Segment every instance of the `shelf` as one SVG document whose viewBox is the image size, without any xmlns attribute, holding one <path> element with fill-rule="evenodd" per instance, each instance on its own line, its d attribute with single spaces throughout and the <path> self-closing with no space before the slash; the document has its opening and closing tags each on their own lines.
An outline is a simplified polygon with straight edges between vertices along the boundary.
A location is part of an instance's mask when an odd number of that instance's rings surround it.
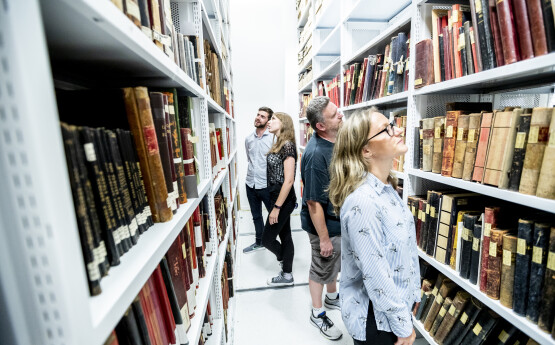
<svg viewBox="0 0 555 345">
<path fill-rule="evenodd" d="M 131 85 L 141 85 L 159 87 L 176 87 L 186 89 L 189 93 L 199 97 L 204 96 L 204 91 L 161 50 L 110 1 L 76 0 L 55 0 L 40 2 L 46 34 L 53 74 L 62 80 L 78 85 L 88 87 L 108 86 L 119 87 Z"/>
<path fill-rule="evenodd" d="M 299 149 L 304 151 L 306 148 L 306 146 L 299 146 Z"/>
<path fill-rule="evenodd" d="M 230 164 L 234 158 L 237 152 L 237 149 L 235 149 L 231 154 L 229 157 L 229 159 L 227 161 L 226 166 Z"/>
<path fill-rule="evenodd" d="M 233 342 L 235 325 L 235 321 L 236 297 L 236 293 L 235 291 L 234 296 L 235 297 L 230 297 L 228 304 L 228 329 L 229 333 L 228 336 L 228 340 L 225 345 L 231 345 Z"/>
<path fill-rule="evenodd" d="M 234 120 L 215 100 L 210 97 L 210 95 L 206 95 L 206 97 L 208 105 L 209 112 L 223 114 L 227 117 L 232 119 Z"/>
<path fill-rule="evenodd" d="M 404 9 L 411 4 L 411 0 L 387 0 L 387 6 L 375 6 L 374 2 L 366 0 L 358 0 L 354 6 L 349 10 L 348 10 L 343 22 L 353 19 L 363 19 L 367 21 L 372 20 L 383 20 L 385 19 L 390 20 Z"/>
<path fill-rule="evenodd" d="M 429 344 L 430 345 L 438 345 L 430 334 L 425 330 L 423 325 L 420 321 L 413 318 L 413 325 Z"/>
<path fill-rule="evenodd" d="M 202 328 L 209 298 L 214 275 L 216 268 L 216 259 L 215 255 L 207 256 L 208 260 L 208 263 L 205 277 L 199 280 L 199 287 L 196 296 L 197 307 L 195 311 L 195 315 L 191 321 L 191 325 L 189 330 L 187 333 L 189 344 L 198 344 L 202 330 Z"/>
<path fill-rule="evenodd" d="M 306 23 L 309 15 L 312 2 L 313 1 L 309 1 L 301 13 L 301 17 L 297 22 L 297 28 L 303 27 Z"/>
<path fill-rule="evenodd" d="M 418 169 L 410 169 L 406 169 L 410 175 L 419 177 L 445 184 L 450 186 L 467 190 L 510 202 L 549 212 L 555 212 L 555 200 L 552 200 L 524 194 L 477 183 L 449 177 L 446 177 L 439 174 L 429 172 L 425 172 Z"/>
<path fill-rule="evenodd" d="M 215 195 L 218 189 L 219 189 L 223 182 L 227 174 L 228 169 L 226 166 L 226 168 L 219 171 L 218 174 L 215 179 L 213 185 L 212 194 Z"/>
<path fill-rule="evenodd" d="M 340 6 L 341 4 L 341 0 L 327 0 L 323 7 L 320 11 L 320 13 L 316 14 L 317 18 L 315 20 L 314 28 L 329 27 L 335 27 L 339 24 L 340 20 L 340 16 L 341 10 Z"/>
<path fill-rule="evenodd" d="M 228 115 L 230 114 L 226 112 L 225 114 L 226 118 L 232 121 L 233 122 L 235 122 L 235 119 L 230 115 Z"/>
<path fill-rule="evenodd" d="M 214 18 L 210 18 L 206 9 L 204 2 L 201 2 L 202 21 L 206 29 L 208 36 L 203 38 L 209 41 L 212 43 L 212 47 L 219 58 L 221 59 L 222 57 L 220 46 L 220 42 L 216 38 L 215 32 L 212 26 L 212 20 L 217 20 Z"/>
<path fill-rule="evenodd" d="M 408 175 L 404 172 L 401 172 L 393 170 L 391 171 L 392 173 L 396 178 L 406 180 L 407 176 Z"/>
<path fill-rule="evenodd" d="M 414 95 L 423 95 L 435 93 L 459 93 L 482 94 L 541 85 L 553 84 L 555 77 L 555 53 L 549 54 L 522 61 L 454 79 L 423 87 L 414 91 Z"/>
<path fill-rule="evenodd" d="M 157 266 L 200 202 L 209 189 L 210 184 L 208 180 L 203 180 L 199 186 L 199 198 L 189 199 L 186 204 L 181 205 L 171 221 L 164 223 L 157 223 L 140 236 L 137 244 L 121 257 L 121 263 L 117 266 L 111 267 L 108 276 L 101 280 L 101 287 L 103 292 L 99 295 L 90 298 L 89 302 L 94 333 L 99 336 L 96 343 L 102 343 L 115 327 L 127 309 Z"/>
<path fill-rule="evenodd" d="M 213 320 L 212 335 L 208 337 L 209 338 L 205 341 L 205 345 L 220 345 L 221 343 L 224 327 L 223 318 L 218 319 L 214 318 Z M 193 344 L 190 341 L 189 344 Z"/>
<path fill-rule="evenodd" d="M 312 80 L 309 80 L 309 82 L 301 88 L 300 88 L 298 92 L 301 93 L 301 92 L 305 92 L 312 91 Z"/>
<path fill-rule="evenodd" d="M 341 25 L 337 25 L 329 34 L 319 46 L 315 52 L 314 56 L 331 55 L 335 55 L 340 56 L 340 31 Z M 314 50 L 314 45 L 313 48 Z"/>
<path fill-rule="evenodd" d="M 405 91 L 403 92 L 384 97 L 365 102 L 352 105 L 338 109 L 341 111 L 350 111 L 358 109 L 365 108 L 373 106 L 378 106 L 386 104 L 390 104 L 397 103 L 406 102 L 408 97 L 409 91 Z"/>
<path fill-rule="evenodd" d="M 230 225 L 229 221 L 226 229 L 226 233 L 223 240 L 219 245 L 218 252 L 218 264 L 217 279 L 221 276 L 223 268 L 223 264 L 225 260 L 225 255 L 227 248 L 227 244 L 229 240 Z"/>
<path fill-rule="evenodd" d="M 301 118 L 299 118 L 299 122 L 302 123 L 307 123 L 309 122 L 307 118 L 305 117 Z"/>
<path fill-rule="evenodd" d="M 363 46 L 354 54 L 343 62 L 344 65 L 349 64 L 356 60 L 361 60 L 371 54 L 383 53 L 386 45 L 391 42 L 391 37 L 399 32 L 403 31 L 407 33 L 410 32 L 410 27 L 412 15 L 412 11 L 405 11 L 398 19 Z"/>
<path fill-rule="evenodd" d="M 315 78 L 314 77 L 314 81 L 318 81 L 331 78 L 335 78 L 341 72 L 340 69 L 340 57 L 339 57 L 333 61 Z M 337 73 L 333 72 L 337 70 Z"/>
<path fill-rule="evenodd" d="M 308 67 L 312 65 L 312 58 L 307 58 L 305 57 L 306 62 L 300 66 L 300 68 L 298 74 L 300 74 L 304 72 Z"/>
<path fill-rule="evenodd" d="M 444 274 L 454 282 L 479 300 L 510 323 L 514 325 L 520 330 L 530 336 L 541 344 L 554 344 L 550 334 L 540 330 L 538 326 L 529 321 L 524 317 L 519 316 L 513 312 L 513 310 L 501 305 L 500 301 L 491 299 L 486 294 L 482 293 L 477 285 L 472 284 L 467 280 L 460 277 L 458 273 L 453 270 L 447 265 L 442 264 L 418 249 L 418 255 L 433 266 L 439 271 Z"/>
</svg>

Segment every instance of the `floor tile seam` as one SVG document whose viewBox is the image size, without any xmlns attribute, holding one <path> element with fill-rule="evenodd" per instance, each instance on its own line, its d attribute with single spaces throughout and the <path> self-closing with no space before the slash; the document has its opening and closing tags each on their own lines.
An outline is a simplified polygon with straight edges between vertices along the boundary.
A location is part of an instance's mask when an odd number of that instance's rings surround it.
<svg viewBox="0 0 555 345">
<path fill-rule="evenodd" d="M 234 292 L 238 293 L 257 292 L 261 292 L 269 290 L 275 290 L 288 289 L 288 288 L 292 289 L 298 287 L 304 287 L 309 285 L 308 282 L 306 283 L 296 283 L 295 285 L 291 286 L 273 287 L 275 286 L 266 286 L 251 288 L 242 289 L 238 289 Z"/>
</svg>

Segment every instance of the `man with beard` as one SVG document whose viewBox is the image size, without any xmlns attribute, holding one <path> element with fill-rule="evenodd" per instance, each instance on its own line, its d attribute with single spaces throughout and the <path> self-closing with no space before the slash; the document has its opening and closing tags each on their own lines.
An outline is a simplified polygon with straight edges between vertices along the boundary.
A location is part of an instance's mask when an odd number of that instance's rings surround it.
<svg viewBox="0 0 555 345">
<path fill-rule="evenodd" d="M 324 285 L 327 291 L 324 302 L 324 306 L 329 309 L 340 309 L 340 302 L 337 290 L 337 277 L 341 267 L 341 229 L 339 217 L 334 213 L 334 208 L 329 199 L 327 190 L 330 180 L 328 169 L 332 158 L 332 153 L 339 128 L 341 127 L 343 115 L 328 97 L 320 96 L 313 99 L 307 107 L 307 118 L 315 133 L 307 144 L 301 162 L 301 176 L 304 188 L 303 193 L 301 216 L 302 227 L 308 234 L 312 250 L 312 260 L 309 275 L 309 286 L 312 302 L 312 308 L 310 318 L 311 323 L 320 330 L 321 335 L 330 340 L 337 340 L 342 337 L 342 333 L 328 317 L 322 307 L 322 297 Z"/>
<path fill-rule="evenodd" d="M 254 133 L 246 137 L 245 142 L 248 165 L 246 180 L 246 191 L 255 227 L 256 238 L 254 243 L 243 249 L 243 253 L 251 253 L 255 251 L 264 249 L 262 242 L 262 238 L 264 227 L 264 220 L 262 216 L 262 202 L 267 210 L 271 210 L 270 196 L 267 187 L 267 154 L 273 143 L 273 136 L 267 129 L 267 125 L 274 112 L 269 107 L 260 107 L 254 122 L 256 128 Z"/>
</svg>

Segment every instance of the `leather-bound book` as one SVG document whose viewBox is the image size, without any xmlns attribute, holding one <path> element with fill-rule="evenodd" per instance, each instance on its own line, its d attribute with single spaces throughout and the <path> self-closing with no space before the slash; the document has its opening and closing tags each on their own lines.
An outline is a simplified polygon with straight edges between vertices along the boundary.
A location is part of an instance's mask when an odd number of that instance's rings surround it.
<svg viewBox="0 0 555 345">
<path fill-rule="evenodd" d="M 452 329 L 447 336 L 443 344 L 444 345 L 451 345 L 460 344 L 467 334 L 474 326 L 479 316 L 482 312 L 486 312 L 485 307 L 481 302 L 474 297 L 471 297 L 469 302 L 462 313 L 459 319 L 455 324 Z"/>
<path fill-rule="evenodd" d="M 473 173 L 472 180 L 481 183 L 483 179 L 485 162 L 486 162 L 489 149 L 490 141 L 490 135 L 491 127 L 493 123 L 493 113 L 483 113 L 481 123 L 480 132 L 476 154 Z"/>
<path fill-rule="evenodd" d="M 187 196 L 190 198 L 197 198 L 199 197 L 197 185 L 197 180 L 194 161 L 194 149 L 192 141 L 192 133 L 190 128 L 181 128 L 181 134 L 182 146 L 184 154 L 184 161 L 185 185 Z M 211 150 L 213 156 L 215 151 Z"/>
<path fill-rule="evenodd" d="M 463 221 L 464 215 L 468 213 L 474 211 L 460 210 L 457 214 L 455 229 L 453 232 L 453 238 L 450 244 L 451 248 L 451 253 L 450 260 L 449 264 L 452 269 L 456 271 L 460 271 L 460 251 L 459 236 L 463 240 L 461 235 L 463 230 Z"/>
<path fill-rule="evenodd" d="M 435 319 L 429 332 L 431 336 L 435 336 L 436 333 L 439 328 L 440 325 L 444 319 L 448 311 L 451 307 L 453 302 L 451 298 L 447 297 L 444 301 Z"/>
<path fill-rule="evenodd" d="M 419 164 L 418 167 L 421 170 L 423 170 L 423 143 L 424 135 L 423 122 L 425 122 L 421 119 L 420 121 L 419 119 L 419 126 L 417 134 L 419 138 L 419 142 L 418 159 Z"/>
<path fill-rule="evenodd" d="M 434 256 L 436 245 L 438 226 L 438 220 L 440 213 L 440 203 L 442 192 L 432 191 L 430 196 L 431 196 L 428 203 L 430 206 L 429 222 L 427 240 L 426 249 L 426 253 L 430 256 Z"/>
<path fill-rule="evenodd" d="M 141 302 L 138 295 L 134 300 L 131 306 L 135 317 L 136 324 L 143 344 L 147 345 L 151 344 L 146 320 L 146 316 L 142 307 Z"/>
<path fill-rule="evenodd" d="M 458 119 L 457 127 L 456 142 L 455 146 L 453 168 L 451 176 L 455 178 L 462 178 L 464 167 L 464 161 L 467 144 L 470 115 L 460 115 Z"/>
<path fill-rule="evenodd" d="M 187 337 L 187 329 L 185 324 L 181 315 L 181 309 L 179 304 L 174 286 L 172 280 L 172 275 L 168 263 L 167 259 L 163 257 L 160 263 L 161 272 L 168 297 L 171 307 L 172 315 L 175 321 L 177 337 L 180 344 L 186 343 Z"/>
<path fill-rule="evenodd" d="M 431 306 L 429 311 L 426 316 L 425 322 L 423 323 L 426 331 L 430 331 L 434 321 L 439 312 L 444 301 L 454 290 L 457 286 L 455 283 L 448 279 L 444 279 L 444 280 Z"/>
<path fill-rule="evenodd" d="M 519 333 L 519 329 L 512 324 L 504 320 L 498 324 L 498 326 L 494 329 L 490 335 L 487 340 L 488 344 L 497 345 L 513 344 L 516 345 L 517 338 Z"/>
<path fill-rule="evenodd" d="M 461 345 L 479 345 L 484 343 L 491 332 L 499 322 L 502 318 L 492 310 L 488 310 L 481 313 L 471 331 L 468 332 L 465 337 L 461 343 Z"/>
<path fill-rule="evenodd" d="M 492 127 L 489 149 L 485 166 L 485 171 L 483 183 L 499 187 L 505 189 L 508 187 L 509 177 L 509 171 L 511 166 L 514 150 L 516 132 L 516 128 L 519 117 L 524 111 L 520 108 L 509 111 L 498 111 L 495 113 Z"/>
<path fill-rule="evenodd" d="M 519 116 L 519 121 L 517 125 L 517 130 L 511 167 L 509 174 L 509 180 L 508 189 L 514 191 L 518 191 L 522 172 L 526 149 L 527 140 L 530 127 L 531 115 L 524 113 Z"/>
<path fill-rule="evenodd" d="M 453 241 L 456 240 L 456 235 L 458 224 L 457 220 L 458 212 L 461 210 L 469 210 L 478 209 L 482 204 L 482 199 L 481 195 L 473 193 L 459 193 L 457 194 L 444 194 L 442 198 L 442 214 L 440 218 L 440 222 L 445 225 L 447 225 L 447 228 L 440 226 L 440 229 L 438 237 L 438 242 L 440 237 L 445 235 L 443 230 L 447 230 L 447 241 L 446 256 L 444 261 L 439 261 L 449 265 L 452 250 L 453 252 Z M 449 213 L 449 220 L 447 217 L 443 212 Z"/>
<path fill-rule="evenodd" d="M 514 279 L 517 243 L 517 237 L 510 234 L 505 234 L 503 237 L 503 252 L 501 272 L 500 300 L 501 304 L 509 308 L 513 308 L 513 295 Z"/>
<path fill-rule="evenodd" d="M 183 162 L 183 157 L 181 141 L 180 125 L 176 110 L 177 104 L 177 97 L 174 97 L 174 93 L 170 92 L 163 93 L 168 97 L 168 103 L 170 130 L 173 151 L 172 152 L 173 160 L 177 177 L 177 189 L 179 196 L 179 203 L 183 204 L 187 202 L 187 197 L 185 185 L 185 176 Z"/>
<path fill-rule="evenodd" d="M 496 58 L 494 46 L 494 39 L 492 33 L 492 26 L 488 0 L 474 0 L 477 19 L 476 25 L 473 25 L 476 33 L 476 42 L 480 47 L 482 66 L 482 70 L 488 70 L 496 67 Z"/>
<path fill-rule="evenodd" d="M 460 259 L 460 271 L 459 273 L 462 278 L 468 279 L 470 274 L 471 258 L 472 252 L 473 238 L 473 234 L 474 226 L 478 219 L 478 215 L 466 214 L 463 217 L 463 228 L 461 236 L 462 240 L 461 242 Z"/>
<path fill-rule="evenodd" d="M 509 230 L 493 229 L 491 230 L 487 274 L 487 281 L 486 294 L 493 299 L 499 299 L 500 295 L 501 273 L 501 267 L 503 255 L 503 235 L 507 234 Z"/>
<path fill-rule="evenodd" d="M 421 301 L 416 311 L 415 318 L 417 320 L 421 320 L 422 318 L 423 313 L 427 305 L 427 303 L 429 303 L 428 299 L 430 299 L 432 295 L 432 291 L 425 291 L 421 298 Z"/>
<path fill-rule="evenodd" d="M 534 223 L 534 229 L 532 253 L 532 258 L 530 266 L 530 271 L 529 292 L 526 313 L 526 317 L 532 322 L 537 323 L 539 318 L 539 313 L 540 305 L 542 302 L 542 291 L 546 269 L 549 240 L 550 238 L 550 225 L 545 223 Z"/>
<path fill-rule="evenodd" d="M 546 37 L 548 52 L 552 52 L 555 51 L 555 13 L 553 13 L 553 2 L 550 0 L 542 0 L 542 10 L 544 22 Z"/>
<path fill-rule="evenodd" d="M 418 219 L 416 225 L 417 231 L 418 229 L 417 246 L 421 249 L 423 244 L 422 241 L 423 236 L 422 232 L 424 228 L 425 222 L 425 214 L 426 202 L 423 198 L 418 201 L 418 205 L 417 215 Z"/>
<path fill-rule="evenodd" d="M 546 34 L 542 12 L 542 0 L 526 0 L 528 16 L 534 52 L 534 56 L 539 56 L 544 55 L 548 53 Z"/>
<path fill-rule="evenodd" d="M 433 143 L 432 166 L 432 173 L 441 173 L 442 162 L 443 150 L 443 144 L 445 133 L 445 116 L 440 116 L 438 117 L 434 117 L 434 134 Z"/>
<path fill-rule="evenodd" d="M 472 48 L 472 42 L 474 42 L 474 36 L 471 37 L 471 25 L 470 21 L 465 21 L 463 27 L 465 40 L 464 38 L 465 47 L 466 59 L 466 64 L 467 74 L 471 74 L 475 73 Z"/>
<path fill-rule="evenodd" d="M 464 162 L 463 166 L 462 179 L 466 181 L 470 181 L 471 179 L 475 161 L 476 157 L 476 153 L 478 144 L 482 114 L 480 113 L 474 113 L 469 115 L 468 126 L 468 131 L 466 145 L 464 155 Z"/>
<path fill-rule="evenodd" d="M 457 139 L 457 128 L 459 116 L 462 114 L 462 111 L 447 111 L 445 119 L 445 130 L 443 146 L 442 155 L 442 161 L 441 174 L 444 176 L 451 177 L 453 169 L 454 158 L 455 154 L 455 146 Z"/>
<path fill-rule="evenodd" d="M 515 262 L 515 275 L 513 289 L 513 302 L 513 309 L 515 313 L 521 316 L 525 316 L 528 297 L 528 288 L 530 273 L 530 264 L 532 253 L 532 246 L 534 222 L 526 219 L 519 219 L 518 223 L 517 244 L 517 248 Z"/>
<path fill-rule="evenodd" d="M 171 303 L 169 299 L 168 292 L 165 285 L 160 265 L 159 264 L 153 273 L 153 281 L 156 292 L 157 293 L 160 305 L 160 309 L 162 316 L 162 324 L 165 329 L 171 344 L 176 344 L 176 331 L 175 333 L 176 325 L 175 320 L 173 314 Z"/>
<path fill-rule="evenodd" d="M 119 345 L 118 339 L 115 330 L 113 330 L 108 337 L 104 343 L 104 345 Z M 112 0 L 113 3 L 116 3 L 115 0 Z"/>
<path fill-rule="evenodd" d="M 539 327 L 546 332 L 549 332 L 554 320 L 555 312 L 555 227 L 552 226 L 550 230 L 549 241 L 546 270 L 544 280 L 542 297 L 538 322 Z"/>
<path fill-rule="evenodd" d="M 435 333 L 434 339 L 439 345 L 443 344 L 446 338 L 461 314 L 465 308 L 470 299 L 470 294 L 463 290 L 457 292 L 453 300 L 452 304 L 445 315 L 439 327 Z"/>
<path fill-rule="evenodd" d="M 513 15 L 518 35 L 518 40 L 520 51 L 521 59 L 524 60 L 534 57 L 534 53 L 530 28 L 530 25 L 527 11 L 526 0 L 512 0 Z"/>
<path fill-rule="evenodd" d="M 431 39 L 425 39 L 415 44 L 415 77 L 414 88 L 420 88 L 434 83 L 433 49 L 433 43 Z"/>
<path fill-rule="evenodd" d="M 471 14 L 471 21 L 472 21 L 471 25 L 474 29 L 471 34 L 472 36 L 471 40 L 475 43 L 475 49 L 476 55 L 474 59 L 475 65 L 475 73 L 479 72 L 483 70 L 482 63 L 481 47 L 478 26 L 478 20 L 480 19 L 483 26 L 483 13 L 482 9 L 481 0 L 471 0 L 469 2 Z M 477 13 L 477 7 L 479 8 L 481 13 Z"/>
<path fill-rule="evenodd" d="M 428 201 L 424 201 L 422 205 L 423 207 L 421 217 L 422 217 L 422 221 L 420 235 L 420 247 L 424 253 L 425 251 L 426 253 L 427 240 L 428 238 L 429 216 L 430 207 Z M 428 193 L 427 200 L 429 200 L 431 192 L 432 191 L 428 191 L 427 195 Z"/>
<path fill-rule="evenodd" d="M 548 142 L 549 127 L 553 112 L 553 108 L 534 108 L 532 114 L 528 139 L 520 184 L 519 188 L 519 192 L 524 194 L 535 195 L 536 193 L 541 166 L 543 159 L 544 152 Z"/>
<path fill-rule="evenodd" d="M 480 270 L 480 290 L 485 293 L 487 288 L 488 273 L 487 269 L 488 269 L 489 254 L 490 244 L 491 230 L 497 226 L 497 220 L 500 209 L 499 207 L 486 207 L 484 213 L 483 231 L 482 248 Z"/>
<path fill-rule="evenodd" d="M 115 330 L 117 337 L 119 343 L 124 344 L 142 344 L 141 334 L 138 328 L 135 315 L 132 308 L 129 307 L 119 322 L 116 326 Z"/>
<path fill-rule="evenodd" d="M 155 128 L 150 106 L 150 102 L 147 89 L 143 87 L 125 88 L 124 93 L 125 104 L 130 128 L 133 134 L 136 148 L 139 158 L 141 171 L 144 181 L 152 216 L 155 222 L 166 222 L 172 218 L 172 214 L 171 210 L 167 205 L 168 192 L 166 187 Z"/>
<path fill-rule="evenodd" d="M 495 61 L 496 66 L 494 67 L 499 67 L 505 65 L 506 63 L 504 59 L 502 40 L 499 22 L 498 19 L 498 15 L 496 5 L 496 0 L 489 0 L 489 15 L 490 19 L 491 33 L 493 38 L 493 42 Z"/>
<path fill-rule="evenodd" d="M 480 266 L 479 266 L 481 251 L 481 240 L 482 228 L 481 224 L 475 223 L 474 225 L 473 232 L 472 247 L 470 259 L 470 264 L 469 281 L 473 284 L 477 284 L 479 274 L 479 270 Z"/>
<path fill-rule="evenodd" d="M 432 171 L 433 156 L 434 134 L 434 122 L 435 122 L 434 118 L 427 118 L 423 120 L 423 171 Z"/>
<path fill-rule="evenodd" d="M 444 281 L 447 282 L 451 282 L 451 280 L 445 277 L 443 274 L 439 273 L 433 289 L 430 296 L 428 296 L 428 299 L 421 314 L 421 319 L 423 324 L 426 319 L 427 319 L 427 316 L 431 308 L 435 302 L 435 300 L 439 293 L 439 291 L 442 286 Z"/>
<path fill-rule="evenodd" d="M 153 32 L 153 41 L 159 48 L 163 50 L 163 43 L 159 40 L 161 40 L 162 30 L 162 24 L 161 22 L 159 1 L 164 1 L 162 0 L 149 0 L 149 5 L 150 5 L 149 9 L 151 28 Z"/>
<path fill-rule="evenodd" d="M 536 192 L 536 196 L 551 199 L 555 199 L 555 116 L 552 116 L 548 136 L 549 140 L 544 152 L 544 154 L 538 181 L 538 186 Z"/>
</svg>

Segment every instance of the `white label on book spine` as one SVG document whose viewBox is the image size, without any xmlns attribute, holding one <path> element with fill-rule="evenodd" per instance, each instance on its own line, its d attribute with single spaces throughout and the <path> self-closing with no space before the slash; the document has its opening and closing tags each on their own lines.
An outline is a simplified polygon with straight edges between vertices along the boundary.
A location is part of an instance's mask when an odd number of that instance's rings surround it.
<svg viewBox="0 0 555 345">
<path fill-rule="evenodd" d="M 137 217 L 133 218 L 131 222 L 130 221 L 129 229 L 132 237 L 136 236 L 138 228 L 138 224 L 136 218 Z"/>
<path fill-rule="evenodd" d="M 178 197 L 178 185 L 177 181 L 174 181 L 173 184 L 173 189 L 174 191 L 172 193 L 173 197 L 176 198 Z"/>
<path fill-rule="evenodd" d="M 463 313 L 460 320 L 463 324 L 464 325 L 465 325 L 468 319 L 468 315 L 464 312 Z"/>
<path fill-rule="evenodd" d="M 126 10 L 127 14 L 131 15 L 131 16 L 136 18 L 136 19 L 140 20 L 141 16 L 140 15 L 140 10 L 138 4 L 138 3 L 131 1 L 126 1 Z"/>
<path fill-rule="evenodd" d="M 553 131 L 549 134 L 549 138 L 548 147 L 555 147 L 555 132 Z"/>
<path fill-rule="evenodd" d="M 486 237 L 490 237 L 492 224 L 490 223 L 485 223 L 484 230 L 484 236 Z"/>
<path fill-rule="evenodd" d="M 473 239 L 473 243 L 472 250 L 475 251 L 479 251 L 480 245 L 480 238 L 478 238 L 474 237 Z"/>
<path fill-rule="evenodd" d="M 543 254 L 543 248 L 535 246 L 533 247 L 532 262 L 539 264 L 542 264 Z"/>
<path fill-rule="evenodd" d="M 515 147 L 515 149 L 523 149 L 526 141 L 526 137 L 527 133 L 525 132 L 518 132 L 516 136 Z"/>
<path fill-rule="evenodd" d="M 474 1 L 475 5 L 475 12 L 478 14 L 482 12 L 482 9 L 481 0 L 472 0 L 470 1 Z"/>
<path fill-rule="evenodd" d="M 87 161 L 89 162 L 93 162 L 97 160 L 93 143 L 87 143 L 83 145 Z"/>
<path fill-rule="evenodd" d="M 490 256 L 492 257 L 496 257 L 497 255 L 497 243 L 495 242 L 490 242 L 489 253 Z"/>
<path fill-rule="evenodd" d="M 148 27 L 142 26 L 141 28 L 143 33 L 150 39 L 152 40 L 152 30 Z"/>
<path fill-rule="evenodd" d="M 174 115 L 175 115 L 175 109 L 174 105 L 169 105 L 169 114 Z"/>
<path fill-rule="evenodd" d="M 452 316 L 454 316 L 454 314 L 456 310 L 456 309 L 455 305 L 452 305 L 449 310 L 449 314 Z"/>
<path fill-rule="evenodd" d="M 478 323 L 477 323 L 473 330 L 473 333 L 477 336 L 479 335 L 482 329 L 482 326 Z"/>
<path fill-rule="evenodd" d="M 196 247 L 198 247 L 202 246 L 202 231 L 200 226 L 196 226 L 194 227 L 195 235 L 195 243 Z"/>
<path fill-rule="evenodd" d="M 453 136 L 453 131 L 454 129 L 452 125 L 451 125 L 447 127 L 446 134 L 445 133 L 446 138 L 452 138 Z"/>
<path fill-rule="evenodd" d="M 475 138 L 475 134 L 476 130 L 474 129 L 469 129 L 468 136 L 468 137 L 467 141 L 470 142 L 474 142 Z"/>
<path fill-rule="evenodd" d="M 181 164 L 183 161 L 181 157 L 177 158 L 174 158 L 174 164 Z"/>
<path fill-rule="evenodd" d="M 528 143 L 533 144 L 538 142 L 539 132 L 540 127 L 538 126 L 531 126 L 530 129 L 529 134 Z"/>
<path fill-rule="evenodd" d="M 526 240 L 521 238 L 520 237 L 517 241 L 517 253 L 521 255 L 526 255 L 526 251 L 527 247 L 526 244 Z"/>
<path fill-rule="evenodd" d="M 503 265 L 507 266 L 511 266 L 512 260 L 512 254 L 510 250 L 503 249 Z"/>
<path fill-rule="evenodd" d="M 504 331 L 506 330 L 502 330 L 498 338 L 502 343 L 506 343 L 509 338 L 509 334 Z"/>
<path fill-rule="evenodd" d="M 439 313 L 440 318 L 441 317 L 444 317 L 447 312 L 447 310 L 443 307 L 442 307 Z"/>
<path fill-rule="evenodd" d="M 101 241 L 99 245 L 100 253 L 101 253 L 102 261 L 104 261 L 104 259 L 107 255 L 107 252 L 106 247 L 104 241 Z"/>
<path fill-rule="evenodd" d="M 464 128 L 458 128 L 457 131 L 457 141 L 462 141 L 464 136 Z"/>
<path fill-rule="evenodd" d="M 436 300 L 436 302 L 440 305 L 442 304 L 444 299 L 443 298 L 441 295 L 437 295 Z"/>
<path fill-rule="evenodd" d="M 555 271 L 555 252 L 549 252 L 548 257 L 547 264 L 547 268 L 551 270 Z"/>
<path fill-rule="evenodd" d="M 432 292 L 432 295 L 437 296 L 438 288 L 436 287 L 435 286 Z"/>
<path fill-rule="evenodd" d="M 194 160 L 192 157 L 191 159 L 183 160 L 183 164 L 189 164 L 194 162 Z"/>
<path fill-rule="evenodd" d="M 121 243 L 121 237 L 120 233 L 119 228 L 115 230 L 114 229 L 113 234 L 114 240 L 116 245 Z"/>
<path fill-rule="evenodd" d="M 89 275 L 90 280 L 93 281 L 99 280 L 101 277 L 101 276 L 98 264 L 96 262 L 92 262 L 92 263 L 87 264 L 87 268 Z"/>
</svg>

